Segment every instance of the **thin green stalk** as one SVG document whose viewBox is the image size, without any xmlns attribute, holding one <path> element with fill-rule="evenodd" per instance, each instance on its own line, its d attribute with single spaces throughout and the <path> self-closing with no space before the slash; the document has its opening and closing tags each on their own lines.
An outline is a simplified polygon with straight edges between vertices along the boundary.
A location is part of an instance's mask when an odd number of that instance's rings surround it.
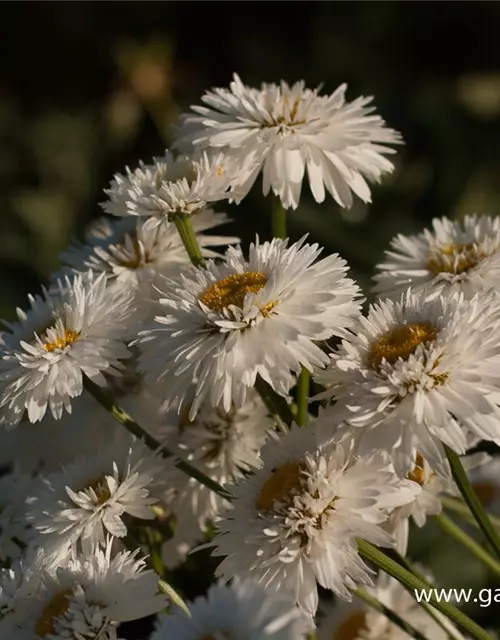
<svg viewBox="0 0 500 640">
<path fill-rule="evenodd" d="M 203 267 L 205 263 L 192 223 L 191 216 L 189 215 L 184 215 L 178 214 L 173 217 L 174 222 L 192 263 L 198 267 Z"/>
<path fill-rule="evenodd" d="M 119 406 L 116 403 L 113 397 L 106 391 L 84 376 L 84 387 L 112 416 L 115 420 L 124 426 L 131 434 L 140 439 L 145 443 L 147 447 L 155 451 L 160 451 L 164 458 L 176 457 L 175 466 L 184 473 L 193 478 L 222 497 L 230 501 L 233 496 L 218 483 L 172 451 L 149 434 L 128 414 Z"/>
<path fill-rule="evenodd" d="M 299 426 L 303 426 L 306 424 L 308 411 L 309 392 L 310 380 L 310 374 L 307 369 L 303 368 L 298 380 L 297 387 L 297 406 L 296 421 Z"/>
<path fill-rule="evenodd" d="M 444 445 L 453 476 L 463 498 L 498 558 L 500 558 L 500 537 L 469 481 L 467 474 L 458 455 L 446 445 Z"/>
<path fill-rule="evenodd" d="M 279 395 L 272 389 L 268 383 L 263 380 L 260 376 L 257 376 L 255 388 L 261 397 L 271 415 L 280 418 L 285 425 L 290 426 L 294 420 L 294 416 L 285 398 Z"/>
<path fill-rule="evenodd" d="M 277 197 L 273 205 L 272 214 L 272 231 L 273 237 L 284 239 L 287 238 L 287 221 L 286 219 L 287 213 L 283 206 L 279 197 Z"/>
<path fill-rule="evenodd" d="M 358 588 L 355 593 L 362 600 L 371 607 L 384 615 L 392 622 L 399 627 L 406 633 L 417 640 L 427 640 L 426 636 L 420 632 L 402 618 L 393 610 L 388 607 L 374 597 L 362 588 Z"/>
<path fill-rule="evenodd" d="M 450 603 L 438 601 L 434 594 L 434 590 L 430 589 L 428 583 L 422 580 L 413 574 L 372 544 L 364 540 L 358 540 L 358 548 L 360 555 L 396 579 L 414 596 L 416 591 L 426 591 L 429 596 L 429 603 L 469 634 L 478 640 L 494 640 L 488 633 L 456 607 Z"/>
<path fill-rule="evenodd" d="M 156 568 L 151 556 L 142 556 L 142 558 L 148 567 L 159 574 L 158 585 L 159 591 L 166 595 L 172 603 L 182 609 L 186 614 L 190 616 L 189 610 L 184 600 L 172 586 L 161 577 L 166 569 L 162 566 L 159 572 L 160 567 Z M 133 534 L 129 531 L 124 539 L 125 544 L 128 549 L 133 552 L 137 549 L 142 549 L 142 545 Z M 163 610 L 164 613 L 170 613 L 170 607 Z"/>
<path fill-rule="evenodd" d="M 467 549 L 494 572 L 500 575 L 500 563 L 492 556 L 478 543 L 466 533 L 450 518 L 444 514 L 436 515 L 434 519 L 441 528 L 448 534 Z"/>
<path fill-rule="evenodd" d="M 441 503 L 446 510 L 451 511 L 468 523 L 473 524 L 476 528 L 480 528 L 477 522 L 471 513 L 468 507 L 461 499 L 445 496 L 441 497 Z M 489 513 L 489 518 L 493 525 L 498 530 L 500 530 L 500 518 Z"/>
</svg>

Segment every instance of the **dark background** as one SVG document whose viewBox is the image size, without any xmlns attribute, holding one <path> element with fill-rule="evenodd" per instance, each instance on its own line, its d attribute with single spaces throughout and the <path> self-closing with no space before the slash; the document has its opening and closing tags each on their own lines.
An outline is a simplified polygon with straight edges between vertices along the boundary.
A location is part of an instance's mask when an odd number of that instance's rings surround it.
<svg viewBox="0 0 500 640">
<path fill-rule="evenodd" d="M 58 265 L 58 254 L 100 211 L 98 204 L 114 172 L 160 154 L 172 138 L 172 127 L 180 110 L 198 102 L 205 88 L 228 85 L 235 70 L 246 84 L 304 79 L 311 88 L 321 83 L 329 94 L 342 82 L 349 83 L 348 98 L 374 94 L 378 112 L 404 136 L 406 144 L 397 156 L 397 171 L 373 191 L 373 205 L 356 204 L 351 211 L 340 210 L 332 200 L 317 206 L 306 190 L 300 208 L 288 217 L 292 237 L 307 233 L 347 259 L 367 292 L 372 271 L 394 233 L 418 231 L 436 216 L 458 217 L 470 213 L 500 213 L 500 42 L 500 3 L 494 2 L 157 2 L 5 2 L 0 8 L 0 316 L 11 319 L 15 305 L 25 306 L 26 293 L 36 291 Z M 431 528 L 415 540 L 413 556 L 428 558 L 446 586 L 486 586 L 483 570 Z M 260 183 L 239 208 L 229 207 L 236 220 L 237 233 L 247 240 L 270 233 L 269 201 L 263 200 Z M 480 620 L 491 623 L 500 618 L 499 604 L 474 610 Z"/>
</svg>

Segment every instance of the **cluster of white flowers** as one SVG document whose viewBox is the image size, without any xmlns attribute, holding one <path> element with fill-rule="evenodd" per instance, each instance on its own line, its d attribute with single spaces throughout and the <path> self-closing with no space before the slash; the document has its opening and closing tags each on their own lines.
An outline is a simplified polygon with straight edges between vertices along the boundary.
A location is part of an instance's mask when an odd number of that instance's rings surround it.
<svg viewBox="0 0 500 640">
<path fill-rule="evenodd" d="M 374 111 L 369 97 L 346 101 L 346 84 L 327 96 L 300 83 L 246 87 L 236 74 L 229 89 L 213 89 L 182 119 L 173 151 L 113 177 L 102 206 L 106 215 L 61 256 L 61 270 L 0 335 L 0 636 L 12 640 L 117 640 L 121 623 L 159 613 L 152 640 L 303 640 L 317 628 L 318 639 L 407 638 L 406 634 L 382 613 L 360 608 L 355 597 L 360 586 L 431 640 L 461 637 L 451 623 L 422 610 L 400 584 L 373 570 L 360 553 L 360 542 L 407 553 L 411 520 L 419 527 L 443 509 L 442 496 L 458 496 L 449 461 L 450 452 L 461 456 L 482 503 L 499 513 L 498 458 L 467 453 L 482 440 L 500 446 L 500 218 L 469 216 L 462 223 L 444 218 L 416 237 L 397 236 L 375 276 L 377 299 L 364 314 L 362 293 L 339 255 L 323 256 L 319 244 L 279 237 L 241 247 L 236 236 L 210 234 L 230 218 L 214 211 L 220 201 L 236 210 L 262 170 L 264 195 L 272 189 L 283 210 L 298 208 L 305 175 L 315 201 L 322 202 L 327 191 L 341 207 L 371 200 L 370 184 L 395 168 L 386 157 L 402 139 Z M 177 566 L 197 560 L 189 552 L 203 548 L 220 560 L 213 577 L 223 579 L 183 612 L 164 578 L 175 578 Z M 340 598 L 325 616 L 319 587 Z M 310 376 L 320 390 L 313 398 L 307 389 Z"/>
</svg>

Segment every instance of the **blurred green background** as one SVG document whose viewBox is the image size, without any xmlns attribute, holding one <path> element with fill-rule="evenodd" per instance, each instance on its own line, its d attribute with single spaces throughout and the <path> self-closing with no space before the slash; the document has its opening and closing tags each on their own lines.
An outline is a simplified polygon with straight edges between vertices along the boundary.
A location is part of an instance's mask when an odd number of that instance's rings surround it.
<svg viewBox="0 0 500 640">
<path fill-rule="evenodd" d="M 283 79 L 292 82 L 303 78 L 312 87 L 322 83 L 329 94 L 342 82 L 348 82 L 348 98 L 374 94 L 378 112 L 403 135 L 406 143 L 396 158 L 397 170 L 373 191 L 373 205 L 356 204 L 350 211 L 340 210 L 332 200 L 317 206 L 306 190 L 300 208 L 288 217 L 292 237 L 305 233 L 347 258 L 366 292 L 372 271 L 394 233 L 418 231 L 436 216 L 459 217 L 469 212 L 500 214 L 500 43 L 500 3 L 494 2 L 170 2 L 11 2 L 0 5 L 0 259 L 0 316 L 11 319 L 15 306 L 24 306 L 27 292 L 36 292 L 58 265 L 58 253 L 101 212 L 98 204 L 113 173 L 160 154 L 170 140 L 179 112 L 198 102 L 205 88 L 227 85 L 235 70 L 248 85 Z M 483 570 L 431 528 L 414 542 L 414 558 L 430 558 L 445 587 L 487 585 Z M 231 230 L 247 240 L 270 233 L 269 202 L 263 199 L 260 184 L 239 207 L 227 207 L 236 221 Z M 492 625 L 500 619 L 500 604 L 474 609 L 479 619 Z"/>
</svg>

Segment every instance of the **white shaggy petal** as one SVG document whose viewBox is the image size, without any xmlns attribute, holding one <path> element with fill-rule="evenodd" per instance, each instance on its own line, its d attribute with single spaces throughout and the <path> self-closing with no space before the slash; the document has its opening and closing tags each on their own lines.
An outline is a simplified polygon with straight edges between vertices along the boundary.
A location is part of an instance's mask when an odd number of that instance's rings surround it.
<svg viewBox="0 0 500 640">
<path fill-rule="evenodd" d="M 350 590 L 363 583 L 370 583 L 370 571 L 358 556 L 356 538 L 361 537 L 379 545 L 392 546 L 393 540 L 379 525 L 387 520 L 390 509 L 411 502 L 420 489 L 415 483 L 397 478 L 382 457 L 359 458 L 353 448 L 353 441 L 338 442 L 317 426 L 309 429 L 294 428 L 282 437 L 269 441 L 262 449 L 263 467 L 253 475 L 241 480 L 233 491 L 236 497 L 227 516 L 218 523 L 219 531 L 212 544 L 217 547 L 213 555 L 225 556 L 216 573 L 228 580 L 235 575 L 251 577 L 263 585 L 281 593 L 290 593 L 307 615 L 313 616 L 317 606 L 317 583 L 347 599 L 351 598 Z"/>
<path fill-rule="evenodd" d="M 59 290 L 43 300 L 30 298 L 32 309 L 26 314 L 18 311 L 19 323 L 7 326 L 9 330 L 0 335 L 0 423 L 9 427 L 18 424 L 26 413 L 31 423 L 41 420 L 49 407 L 54 418 L 60 419 L 64 410 L 71 413 L 71 400 L 83 392 L 83 375 L 102 386 L 105 382 L 102 372 L 117 376 L 124 365 L 120 362 L 131 355 L 123 342 L 129 331 L 129 320 L 132 314 L 130 292 L 123 290 L 108 290 L 104 273 L 96 277 L 91 271 L 59 283 Z"/>
<path fill-rule="evenodd" d="M 319 89 L 307 89 L 303 80 L 290 86 L 282 80 L 280 84 L 262 84 L 260 89 L 246 87 L 236 74 L 228 89 L 219 88 L 207 92 L 201 99 L 207 106 L 192 106 L 192 113 L 181 116 L 182 121 L 176 146 L 181 149 L 203 148 L 223 150 L 239 167 L 238 188 L 240 198 L 248 192 L 262 169 L 264 196 L 271 190 L 280 198 L 284 208 L 297 208 L 306 167 L 312 193 L 317 202 L 323 202 L 326 189 L 341 207 L 350 207 L 353 201 L 352 192 L 366 202 L 370 201 L 370 190 L 365 178 L 379 183 L 382 174 L 393 171 L 393 165 L 383 156 L 395 152 L 387 145 L 401 143 L 399 133 L 386 127 L 382 117 L 372 115 L 371 98 L 359 98 L 350 103 L 345 101 L 346 85 L 342 85 L 332 95 L 319 95 Z"/>
<path fill-rule="evenodd" d="M 317 245 L 305 245 L 303 239 L 289 247 L 287 241 L 276 239 L 271 242 L 252 244 L 248 260 L 244 259 L 241 248 L 229 248 L 223 264 L 208 263 L 206 269 L 187 268 L 179 280 L 169 282 L 159 303 L 166 315 L 156 317 L 156 326 L 142 332 L 138 342 L 141 352 L 139 363 L 148 380 L 159 381 L 164 389 L 167 407 L 183 403 L 194 381 L 196 388 L 190 412 L 192 420 L 205 399 L 214 407 L 221 405 L 226 412 L 245 403 L 249 388 L 255 385 L 257 375 L 261 376 L 281 395 L 287 395 L 303 365 L 309 369 L 324 366 L 328 359 L 316 343 L 344 333 L 359 311 L 359 290 L 352 280 L 345 277 L 346 265 L 336 254 L 316 262 L 321 250 Z"/>
<path fill-rule="evenodd" d="M 352 333 L 331 356 L 331 365 L 317 376 L 328 388 L 323 397 L 334 396 L 337 402 L 330 415 L 335 423 L 340 415 L 353 427 L 359 428 L 360 451 L 368 454 L 377 451 L 389 454 L 399 474 L 404 475 L 413 469 L 416 455 L 420 453 L 436 473 L 446 474 L 446 460 L 442 444 L 446 444 L 461 455 L 465 453 L 473 436 L 500 444 L 498 393 L 500 382 L 500 301 L 496 293 L 479 293 L 468 301 L 463 294 L 428 298 L 425 290 L 414 294 L 409 292 L 398 302 L 387 300 L 371 306 L 367 316 L 360 319 Z"/>
<path fill-rule="evenodd" d="M 460 291 L 468 298 L 472 298 L 477 292 L 493 288 L 498 289 L 500 285 L 500 217 L 467 215 L 462 222 L 445 218 L 433 219 L 433 231 L 426 230 L 418 235 L 406 236 L 400 234 L 391 241 L 391 249 L 386 252 L 386 261 L 377 266 L 378 273 L 375 277 L 376 285 L 373 291 L 381 295 L 397 299 L 409 287 L 418 290 L 425 288 L 433 295 L 448 295 Z"/>
</svg>

